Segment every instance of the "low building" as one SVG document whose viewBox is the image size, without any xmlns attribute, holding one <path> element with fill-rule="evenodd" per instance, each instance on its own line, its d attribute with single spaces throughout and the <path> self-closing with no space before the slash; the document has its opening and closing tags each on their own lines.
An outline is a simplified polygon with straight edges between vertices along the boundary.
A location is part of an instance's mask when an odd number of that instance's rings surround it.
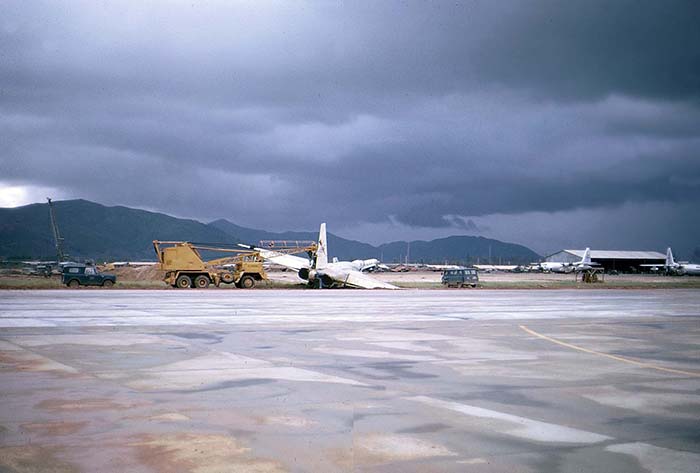
<svg viewBox="0 0 700 473">
<path fill-rule="evenodd" d="M 615 270 L 622 272 L 637 272 L 649 269 L 643 268 L 639 265 L 646 264 L 658 264 L 662 267 L 664 266 L 666 255 L 655 251 L 629 251 L 597 250 L 591 249 L 591 258 L 592 262 L 597 263 L 607 272 Z M 544 258 L 546 262 L 574 263 L 580 261 L 584 254 L 585 250 L 579 250 L 565 249 Z"/>
</svg>

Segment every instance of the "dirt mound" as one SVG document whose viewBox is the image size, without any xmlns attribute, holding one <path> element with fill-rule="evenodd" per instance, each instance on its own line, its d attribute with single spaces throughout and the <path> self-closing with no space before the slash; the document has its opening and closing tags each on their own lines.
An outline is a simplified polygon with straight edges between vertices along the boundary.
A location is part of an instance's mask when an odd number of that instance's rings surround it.
<svg viewBox="0 0 700 473">
<path fill-rule="evenodd" d="M 159 269 L 157 265 L 150 266 L 134 266 L 136 267 L 129 266 L 119 267 L 107 272 L 117 275 L 118 280 L 126 281 L 128 280 L 139 281 L 158 281 L 162 280 L 164 276 L 164 272 Z"/>
</svg>

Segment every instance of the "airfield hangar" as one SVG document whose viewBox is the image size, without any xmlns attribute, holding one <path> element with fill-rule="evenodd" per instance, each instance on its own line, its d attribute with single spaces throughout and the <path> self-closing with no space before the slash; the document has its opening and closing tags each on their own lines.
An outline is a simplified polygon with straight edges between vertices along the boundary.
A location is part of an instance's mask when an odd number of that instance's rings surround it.
<svg viewBox="0 0 700 473">
<path fill-rule="evenodd" d="M 591 249 L 591 258 L 592 262 L 600 264 L 605 271 L 634 272 L 648 271 L 648 268 L 643 268 L 639 265 L 646 264 L 658 264 L 664 266 L 666 255 L 655 251 L 623 251 L 597 250 Z M 545 262 L 550 262 L 573 263 L 581 260 L 584 254 L 585 250 L 579 250 L 565 249 L 545 257 Z"/>
</svg>

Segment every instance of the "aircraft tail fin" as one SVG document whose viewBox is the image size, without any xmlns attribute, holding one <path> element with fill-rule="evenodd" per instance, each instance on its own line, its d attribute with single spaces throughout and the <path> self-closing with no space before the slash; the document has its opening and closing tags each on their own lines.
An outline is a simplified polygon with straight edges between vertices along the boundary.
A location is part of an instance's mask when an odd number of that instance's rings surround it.
<svg viewBox="0 0 700 473">
<path fill-rule="evenodd" d="M 326 227 L 326 223 L 322 223 L 320 227 L 319 235 L 318 246 L 316 253 L 316 257 L 315 266 L 316 269 L 321 269 L 325 268 L 328 264 L 327 240 Z"/>
<path fill-rule="evenodd" d="M 666 266 L 670 267 L 675 265 L 675 263 L 671 248 L 669 247 L 667 248 L 666 257 Z"/>
<path fill-rule="evenodd" d="M 591 264 L 590 249 L 591 248 L 586 248 L 582 259 L 580 263 L 589 265 Z"/>
</svg>

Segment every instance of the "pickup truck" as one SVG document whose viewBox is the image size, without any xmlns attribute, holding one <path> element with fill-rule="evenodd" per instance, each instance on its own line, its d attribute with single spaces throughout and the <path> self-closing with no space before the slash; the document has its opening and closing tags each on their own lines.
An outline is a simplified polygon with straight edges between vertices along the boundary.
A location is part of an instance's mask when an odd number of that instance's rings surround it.
<svg viewBox="0 0 700 473">
<path fill-rule="evenodd" d="M 63 266 L 62 277 L 62 283 L 71 288 L 76 288 L 82 285 L 89 286 L 101 286 L 107 288 L 112 287 L 116 282 L 116 276 L 112 274 L 100 273 L 96 267 L 82 264 L 69 264 Z"/>
<path fill-rule="evenodd" d="M 441 282 L 444 285 L 448 287 L 468 287 L 466 286 L 476 287 L 479 280 L 476 268 L 463 268 L 461 269 L 453 269 L 445 270 L 442 275 Z"/>
</svg>

